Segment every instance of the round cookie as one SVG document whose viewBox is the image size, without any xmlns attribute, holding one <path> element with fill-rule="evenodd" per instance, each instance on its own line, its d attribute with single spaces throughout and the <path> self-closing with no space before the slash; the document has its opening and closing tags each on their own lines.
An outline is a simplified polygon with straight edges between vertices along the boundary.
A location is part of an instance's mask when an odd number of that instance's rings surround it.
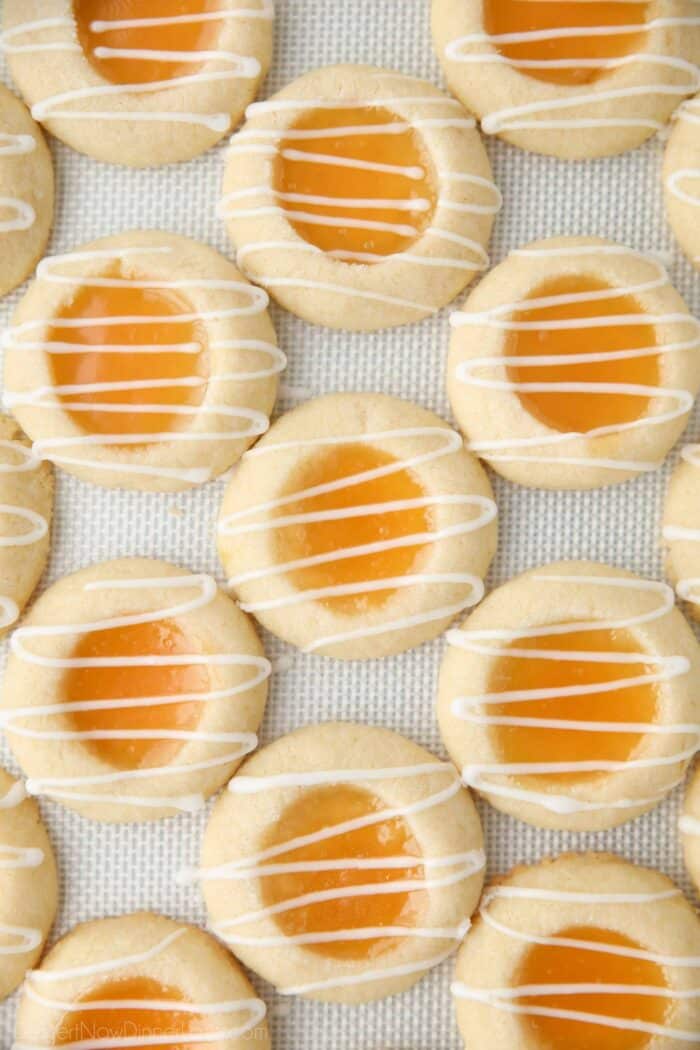
<svg viewBox="0 0 700 1050">
<path fill-rule="evenodd" d="M 664 584 L 640 579 L 625 571 L 587 562 L 563 562 L 532 570 L 492 592 L 459 630 L 450 632 L 439 685 L 438 714 L 443 742 L 467 784 L 482 793 L 494 807 L 538 827 L 575 831 L 598 831 L 621 824 L 653 808 L 681 780 L 700 739 L 700 711 L 697 694 L 700 648 L 690 628 L 674 605 L 673 591 Z"/>
<path fill-rule="evenodd" d="M 677 589 L 679 595 L 687 604 L 690 614 L 700 621 L 700 446 L 692 445 L 683 449 L 682 460 L 672 478 L 666 501 L 663 532 L 666 551 L 666 566 L 668 574 Z"/>
<path fill-rule="evenodd" d="M 47 562 L 50 543 L 50 526 L 53 512 L 54 490 L 53 470 L 48 463 L 42 463 L 32 451 L 28 441 L 11 418 L 0 414 L 0 634 L 16 622 L 39 582 Z"/>
<path fill-rule="evenodd" d="M 54 207 L 54 180 L 52 159 L 41 132 L 23 105 L 4 85 L 0 84 L 0 298 L 23 282 L 33 269 L 45 250 L 52 224 Z"/>
<path fill-rule="evenodd" d="M 246 455 L 225 493 L 218 526 L 219 552 L 228 577 L 245 610 L 254 614 L 268 630 L 303 650 L 344 659 L 370 659 L 404 651 L 440 634 L 456 614 L 482 599 L 484 577 L 497 545 L 496 508 L 488 479 L 475 459 L 464 450 L 462 440 L 441 418 L 413 404 L 377 394 L 335 394 L 313 400 L 278 419 L 264 439 Z"/>
<path fill-rule="evenodd" d="M 453 988 L 460 1031 L 469 1050 L 569 1050 L 594 1046 L 614 1050 L 671 1050 L 696 1041 L 698 1029 L 697 970 L 700 957 L 700 920 L 677 887 L 664 875 L 605 853 L 569 854 L 516 870 L 487 889 L 479 915 L 459 954 Z"/>
<path fill-rule="evenodd" d="M 667 145 L 665 154 L 663 174 L 667 214 L 677 240 L 687 256 L 696 267 L 700 267 L 700 95 L 680 107 L 676 116 L 676 123 Z"/>
<path fill-rule="evenodd" d="M 214 14 L 218 7 L 204 0 L 150 0 L 145 11 L 142 0 L 63 0 L 5 0 L 3 42 L 13 78 L 32 109 L 33 117 L 69 146 L 102 162 L 145 168 L 188 160 L 210 148 L 237 124 L 270 65 L 272 45 L 273 3 L 269 0 L 235 0 L 224 5 L 220 18 Z"/>
<path fill-rule="evenodd" d="M 686 865 L 696 888 L 700 893 L 700 766 L 697 766 L 691 776 L 686 790 L 683 816 L 680 821 L 680 828 Z"/>
<path fill-rule="evenodd" d="M 88 922 L 75 927 L 52 948 L 39 968 L 28 977 L 19 1006 L 16 1031 L 17 1046 L 134 1046 L 141 1035 L 144 1045 L 161 1045 L 172 1034 L 172 1046 L 180 1046 L 189 1034 L 194 1046 L 215 1044 L 218 1050 L 242 1050 L 251 1045 L 269 1050 L 270 1042 L 265 1016 L 267 1010 L 234 960 L 213 938 L 199 928 L 146 912 Z"/>
<path fill-rule="evenodd" d="M 699 326 L 657 260 L 598 238 L 566 237 L 545 240 L 514 251 L 479 284 L 461 311 L 451 317 L 453 329 L 448 366 L 448 391 L 453 410 L 472 450 L 507 479 L 523 485 L 551 489 L 588 489 L 619 483 L 659 467 L 685 427 L 700 381 Z"/>
<path fill-rule="evenodd" d="M 653 0 L 646 2 L 589 3 L 584 0 L 525 2 L 520 0 L 432 0 L 432 28 L 435 47 L 450 88 L 469 110 L 479 117 L 483 132 L 496 135 L 521 148 L 569 160 L 606 156 L 632 150 L 661 129 L 684 97 L 697 91 L 698 32 L 696 11 L 683 0 Z"/>
<path fill-rule="evenodd" d="M 451 953 L 463 937 L 482 888 L 485 859 L 479 817 L 454 768 L 389 730 L 350 724 L 330 723 L 306 727 L 276 741 L 249 760 L 214 807 L 205 836 L 199 873 L 212 928 L 248 966 L 283 992 L 323 1001 L 361 1004 L 406 990 Z"/>
<path fill-rule="evenodd" d="M 95 565 L 60 580 L 42 595 L 21 627 L 14 631 L 2 698 L 7 739 L 28 778 L 27 791 L 55 799 L 93 819 L 115 822 L 138 822 L 196 810 L 230 778 L 243 756 L 254 749 L 266 699 L 270 665 L 251 623 L 210 577 L 190 573 L 163 562 L 131 558 Z"/>
<path fill-rule="evenodd" d="M 6 338 L 5 401 L 34 442 L 35 451 L 85 480 L 110 487 L 166 491 L 186 490 L 228 470 L 252 442 L 267 429 L 286 355 L 279 350 L 267 310 L 267 293 L 250 285 L 232 264 L 206 245 L 172 234 L 155 231 L 134 231 L 90 243 L 69 254 L 45 259 L 38 268 L 37 277 L 18 306 Z"/>
<path fill-rule="evenodd" d="M 22 784 L 0 768 L 0 936 L 2 943 L 0 954 L 0 1000 L 4 999 L 19 986 L 27 972 L 39 959 L 56 914 L 58 899 L 58 878 L 53 851 L 36 802 L 27 798 Z"/>
<path fill-rule="evenodd" d="M 451 302 L 489 262 L 486 247 L 501 200 L 480 135 L 460 104 L 426 82 L 370 66 L 341 65 L 310 72 L 267 101 L 249 106 L 247 123 L 231 142 L 220 211 L 238 251 L 237 263 L 254 282 L 265 287 L 282 306 L 312 323 L 356 331 L 371 331 L 418 321 Z"/>
</svg>

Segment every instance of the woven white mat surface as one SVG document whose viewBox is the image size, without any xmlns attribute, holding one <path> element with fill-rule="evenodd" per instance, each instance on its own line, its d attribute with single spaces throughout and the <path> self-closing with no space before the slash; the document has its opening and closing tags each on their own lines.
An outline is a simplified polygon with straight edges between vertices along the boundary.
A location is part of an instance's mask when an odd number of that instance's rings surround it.
<svg viewBox="0 0 700 1050">
<path fill-rule="evenodd" d="M 660 174 L 664 144 L 659 138 L 623 157 L 584 163 L 563 163 L 527 154 L 494 140 L 487 144 L 505 204 L 492 241 L 493 263 L 532 239 L 564 234 L 599 234 L 639 250 L 664 253 L 672 280 L 697 315 L 700 308 L 700 280 L 678 250 L 664 215 Z M 206 916 L 198 888 L 178 886 L 173 873 L 197 862 L 206 813 L 150 824 L 115 827 L 89 822 L 53 803 L 41 802 L 61 867 L 61 904 L 53 940 L 86 919 L 148 909 L 202 924 Z M 609 490 L 569 494 L 528 491 L 495 479 L 501 527 L 500 548 L 488 582 L 492 588 L 525 570 L 556 558 L 592 558 L 662 580 L 659 523 L 668 476 L 678 457 L 678 448 L 661 471 Z M 224 145 L 190 163 L 152 171 L 135 171 L 99 164 L 51 141 L 58 178 L 57 219 L 49 251 L 64 252 L 95 238 L 134 228 L 159 228 L 199 239 L 230 255 L 232 250 L 215 212 L 224 162 Z M 214 525 L 223 487 L 219 482 L 176 497 L 105 491 L 59 473 L 57 510 L 50 564 L 41 588 L 85 565 L 126 554 L 157 557 L 224 579 L 214 546 Z M 292 655 L 291 667 L 275 675 L 262 734 L 263 744 L 297 727 L 331 718 L 389 726 L 442 755 L 434 711 L 434 698 L 444 639 L 386 661 L 350 665 L 295 653 L 268 635 L 264 639 L 269 658 Z M 449 418 L 444 382 L 449 310 L 414 326 L 372 335 L 340 333 L 314 328 L 275 308 L 273 315 L 281 344 L 290 360 L 280 412 L 309 397 L 339 390 L 380 391 L 416 401 Z M 275 58 L 262 98 L 312 68 L 340 62 L 372 63 L 442 83 L 431 43 L 427 0 L 277 0 Z M 406 995 L 356 1009 L 280 998 L 262 981 L 257 985 L 268 1006 L 275 1050 L 460 1050 L 449 990 L 453 961 L 446 962 Z M 691 893 L 678 842 L 677 823 L 681 790 L 650 814 L 609 833 L 577 835 L 537 831 L 481 805 L 491 873 L 569 850 L 608 850 L 665 872 Z M 13 1039 L 15 997 L 0 1005 L 0 1048 L 7 1050 Z M 21 291 L 0 303 L 0 325 L 6 324 Z M 5 742 L 0 740 L 0 762 L 18 773 Z M 700 439 L 699 410 L 686 437 Z M 11 84 L 0 55 L 0 74 Z"/>
</svg>

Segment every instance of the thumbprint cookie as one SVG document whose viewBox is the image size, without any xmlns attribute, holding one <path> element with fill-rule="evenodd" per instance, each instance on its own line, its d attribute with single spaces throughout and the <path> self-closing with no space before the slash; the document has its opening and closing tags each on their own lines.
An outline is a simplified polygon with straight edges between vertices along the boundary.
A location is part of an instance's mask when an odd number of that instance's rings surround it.
<svg viewBox="0 0 700 1050">
<path fill-rule="evenodd" d="M 54 498 L 53 469 L 33 452 L 28 441 L 11 418 L 0 414 L 0 634 L 16 622 L 35 589 L 46 566 L 50 543 L 50 529 Z"/>
<path fill-rule="evenodd" d="M 381 728 L 337 723 L 306 727 L 276 741 L 247 762 L 214 807 L 205 836 L 201 868 L 192 876 L 200 878 L 213 931 L 253 970 L 285 994 L 332 1002 L 363 1003 L 407 989 L 455 950 L 465 934 L 482 888 L 485 859 L 479 817 L 454 768 L 406 739 Z"/>
<path fill-rule="evenodd" d="M 450 632 L 440 681 L 438 711 L 442 737 L 466 784 L 482 793 L 495 807 L 536 826 L 575 831 L 595 831 L 616 826 L 651 809 L 680 782 L 700 742 L 697 684 L 700 673 L 700 649 L 691 629 L 675 606 L 673 589 L 662 583 L 640 579 L 627 572 L 594 563 L 564 562 L 533 570 L 494 591 L 458 630 Z"/>
<path fill-rule="evenodd" d="M 27 792 L 55 799 L 93 819 L 116 822 L 138 822 L 196 810 L 229 779 L 243 757 L 257 746 L 256 732 L 265 706 L 270 666 L 249 620 L 208 576 L 189 573 L 162 562 L 133 558 L 99 564 L 60 580 L 42 595 L 21 627 L 13 633 L 3 696 L 3 722 L 10 745 L 27 776 Z"/>
<path fill-rule="evenodd" d="M 136 167 L 156 166 L 189 159 L 209 149 L 237 124 L 267 71 L 272 53 L 273 0 L 54 0 L 5 0 L 2 41 L 13 77 L 37 120 L 67 145 L 100 161 Z"/>
<path fill-rule="evenodd" d="M 230 262 L 207 246 L 179 236 L 153 231 L 135 231 L 96 241 L 67 254 L 43 259 L 37 277 L 20 303 L 6 336 L 5 401 L 33 441 L 36 453 L 85 480 L 106 486 L 157 491 L 183 490 L 203 483 L 230 469 L 247 447 L 267 429 L 284 361 L 267 312 L 267 293 L 250 285 Z"/>
<path fill-rule="evenodd" d="M 418 406 L 386 396 L 371 394 L 336 394 L 312 400 L 277 420 L 264 439 L 244 457 L 225 494 L 218 527 L 219 550 L 229 581 L 245 611 L 253 613 L 266 628 L 302 650 L 345 659 L 366 659 L 398 653 L 439 635 L 459 612 L 477 603 L 484 594 L 483 579 L 495 550 L 497 511 L 488 479 L 475 459 L 464 449 L 462 439 L 440 418 Z"/>
<path fill-rule="evenodd" d="M 700 961 L 700 921 L 679 890 L 666 876 L 611 855 L 591 853 L 550 858 L 532 867 L 521 867 L 486 890 L 479 915 L 458 956 L 454 994 L 460 1031 L 469 1050 L 671 1050 L 697 1043 L 700 1024 L 697 990 Z"/>
<path fill-rule="evenodd" d="M 545 240 L 514 251 L 484 279 L 451 320 L 453 330 L 448 368 L 448 390 L 453 410 L 471 448 L 503 476 L 516 483 L 550 489 L 588 489 L 618 483 L 658 469 L 684 429 L 700 383 L 700 326 L 670 282 L 666 271 L 657 260 L 598 238 L 564 238 Z"/>
<path fill-rule="evenodd" d="M 671 480 L 665 508 L 664 537 L 667 571 L 681 598 L 686 602 L 690 613 L 695 619 L 700 620 L 700 445 L 689 445 L 683 450 L 682 459 Z"/>
<path fill-rule="evenodd" d="M 697 765 L 691 777 L 686 791 L 684 811 L 680 821 L 680 828 L 686 863 L 688 870 L 696 888 L 700 893 L 700 765 Z"/>
<path fill-rule="evenodd" d="M 216 1050 L 244 1050 L 251 1046 L 270 1050 L 265 1007 L 230 954 L 203 930 L 149 912 L 128 915 L 91 921 L 75 927 L 50 950 L 39 969 L 30 974 L 23 991 L 17 1018 L 15 1047 L 37 1050 L 130 1047 L 139 1050 L 158 1046 L 163 1050 L 184 1050 L 215 1046 Z"/>
<path fill-rule="evenodd" d="M 634 149 L 664 127 L 683 98 L 697 91 L 698 25 L 696 5 L 685 0 L 499 0 L 432 0 L 432 19 L 434 44 L 452 92 L 481 120 L 482 129 L 522 148 L 566 160 L 606 156 Z"/>
<path fill-rule="evenodd" d="M 0 768 L 0 1000 L 4 999 L 20 985 L 26 973 L 36 962 L 40 956 L 54 920 L 58 898 L 57 870 L 52 849 L 35 801 L 27 798 L 23 785 Z"/>
<path fill-rule="evenodd" d="M 54 204 L 54 177 L 51 156 L 41 132 L 22 103 L 0 83 L 0 298 L 21 284 L 32 271 L 45 250 L 53 220 Z"/>
<path fill-rule="evenodd" d="M 501 200 L 476 124 L 459 103 L 424 81 L 368 66 L 345 65 L 318 70 L 297 80 L 269 100 L 249 106 L 247 123 L 231 142 L 220 209 L 238 253 L 238 265 L 256 283 L 264 286 L 283 307 L 312 323 L 357 331 L 376 330 L 418 321 L 452 301 L 488 263 L 486 247 Z"/>
<path fill-rule="evenodd" d="M 700 269 L 700 95 L 684 104 L 678 111 L 675 126 L 666 148 L 663 174 L 667 212 L 674 233 L 684 252 L 696 267 Z"/>
</svg>

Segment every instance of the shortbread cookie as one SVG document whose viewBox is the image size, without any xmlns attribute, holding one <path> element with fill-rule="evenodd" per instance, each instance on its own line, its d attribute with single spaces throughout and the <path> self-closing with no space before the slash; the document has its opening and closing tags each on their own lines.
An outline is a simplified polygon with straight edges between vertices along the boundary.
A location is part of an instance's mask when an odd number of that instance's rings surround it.
<svg viewBox="0 0 700 1050">
<path fill-rule="evenodd" d="M 209 247 L 183 237 L 155 231 L 134 231 L 91 243 L 68 254 L 43 260 L 36 279 L 19 305 L 7 336 L 4 399 L 33 441 L 36 452 L 78 476 L 100 485 L 159 491 L 181 490 L 200 484 L 226 471 L 258 436 L 266 431 L 286 357 L 277 347 L 264 291 L 250 285 L 233 265 Z"/>
<path fill-rule="evenodd" d="M 27 791 L 53 798 L 91 818 L 116 822 L 137 822 L 197 809 L 228 780 L 243 757 L 257 746 L 256 732 L 265 706 L 270 665 L 249 619 L 217 587 L 211 576 L 195 575 L 162 562 L 134 558 L 100 564 L 66 577 L 46 591 L 11 639 L 11 651 L 3 691 L 4 720 L 8 741 L 29 779 Z"/>
<path fill-rule="evenodd" d="M 282 306 L 312 323 L 353 330 L 373 330 L 419 321 L 453 300 L 488 263 L 486 247 L 501 197 L 493 181 L 489 161 L 472 117 L 455 101 L 424 81 L 368 66 L 345 65 L 321 69 L 300 78 L 270 100 L 250 106 L 246 125 L 231 141 L 221 211 L 238 252 L 238 264 L 255 282 L 264 286 Z"/>
<path fill-rule="evenodd" d="M 214 939 L 200 929 L 151 913 L 137 913 L 88 922 L 74 928 L 51 949 L 40 968 L 31 974 L 25 986 L 17 1018 L 17 1047 L 161 1047 L 165 1050 L 183 1047 L 188 1036 L 187 1047 L 215 1046 L 217 1050 L 246 1050 L 250 1045 L 269 1050 L 270 1042 L 265 1016 L 267 1010 L 234 960 Z"/>
<path fill-rule="evenodd" d="M 700 620 L 700 445 L 690 445 L 683 450 L 682 459 L 673 476 L 667 497 L 663 532 L 666 549 L 666 561 L 667 571 L 681 598 L 687 602 L 689 612 L 696 619 Z"/>
<path fill-rule="evenodd" d="M 384 729 L 348 724 L 308 726 L 276 741 L 248 761 L 215 806 L 205 835 L 200 876 L 213 931 L 249 966 L 283 992 L 326 1001 L 356 1003 L 382 998 L 410 987 L 460 944 L 480 895 L 485 861 L 479 817 L 454 768 L 406 739 Z"/>
<path fill-rule="evenodd" d="M 675 126 L 666 148 L 663 173 L 667 213 L 675 235 L 683 250 L 693 264 L 700 269 L 700 95 L 681 107 L 678 112 Z"/>
<path fill-rule="evenodd" d="M 521 867 L 486 890 L 479 917 L 458 956 L 454 992 L 460 1031 L 469 1050 L 635 1050 L 670 1050 L 696 1043 L 700 1024 L 697 994 L 697 973 L 700 957 L 700 920 L 682 894 L 666 876 L 609 854 L 570 854 L 529 867 Z"/>
<path fill-rule="evenodd" d="M 697 90 L 696 66 L 700 42 L 696 6 L 686 0 L 656 0 L 652 2 L 569 0 L 432 0 L 433 36 L 437 53 L 451 89 L 480 120 L 485 133 L 495 134 L 524 149 L 568 159 L 607 156 L 635 148 L 666 124 L 683 98 Z"/>
<path fill-rule="evenodd" d="M 0 1001 L 6 997 L 19 986 L 26 973 L 38 961 L 54 920 L 58 899 L 57 869 L 50 842 L 35 801 L 28 799 L 21 783 L 0 768 L 0 946 Z"/>
<path fill-rule="evenodd" d="M 23 105 L 4 85 L 0 84 L 0 298 L 20 284 L 32 271 L 45 250 L 52 224 L 54 207 L 54 180 L 52 159 L 41 132 Z"/>
<path fill-rule="evenodd" d="M 13 76 L 37 121 L 70 146 L 101 161 L 138 167 L 154 166 L 191 159 L 216 143 L 238 122 L 268 68 L 271 56 L 273 0 L 227 0 L 223 4 L 206 0 L 113 0 L 4 0 L 4 45 Z"/>
<path fill-rule="evenodd" d="M 700 766 L 697 766 L 692 774 L 686 791 L 684 809 L 680 822 L 680 828 L 686 863 L 695 887 L 700 893 Z"/>
<path fill-rule="evenodd" d="M 54 481 L 52 468 L 33 453 L 26 438 L 11 418 L 0 414 L 0 634 L 16 622 L 38 584 L 47 562 L 50 543 L 50 530 L 54 498 Z"/>
<path fill-rule="evenodd" d="M 441 676 L 438 709 L 442 738 L 465 783 L 481 792 L 496 808 L 540 827 L 593 832 L 617 825 L 652 808 L 679 782 L 700 741 L 700 710 L 696 688 L 700 672 L 700 646 L 675 604 L 671 588 L 607 566 L 584 562 L 562 562 L 531 571 L 492 592 L 457 632 L 452 630 Z"/>
<path fill-rule="evenodd" d="M 662 264 L 633 250 L 596 238 L 555 238 L 514 251 L 484 279 L 467 300 L 463 310 L 452 316 L 453 333 L 448 368 L 448 390 L 453 410 L 472 450 L 508 479 L 524 485 L 552 489 L 587 489 L 617 483 L 658 468 L 684 429 L 700 383 L 700 326 L 672 286 Z"/>
<path fill-rule="evenodd" d="M 439 417 L 411 403 L 377 394 L 339 394 L 315 399 L 282 417 L 243 461 L 227 488 L 218 525 L 219 550 L 230 584 L 240 598 L 243 610 L 253 613 L 267 629 L 303 650 L 346 659 L 367 659 L 401 652 L 439 635 L 459 612 L 477 603 L 483 595 L 483 579 L 496 547 L 496 508 L 488 479 L 475 459 L 464 450 L 461 438 Z"/>
</svg>

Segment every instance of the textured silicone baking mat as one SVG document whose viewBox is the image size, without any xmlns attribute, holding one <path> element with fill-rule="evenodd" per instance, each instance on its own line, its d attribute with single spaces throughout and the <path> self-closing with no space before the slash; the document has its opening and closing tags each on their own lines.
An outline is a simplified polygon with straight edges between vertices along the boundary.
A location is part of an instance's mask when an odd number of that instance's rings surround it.
<svg viewBox="0 0 700 1050">
<path fill-rule="evenodd" d="M 700 278 L 680 254 L 664 216 L 660 174 L 664 144 L 658 137 L 636 152 L 595 162 L 567 163 L 531 156 L 496 141 L 486 143 L 506 202 L 492 241 L 492 261 L 499 262 L 511 249 L 538 238 L 560 234 L 597 234 L 638 249 L 663 253 L 672 280 L 697 315 L 700 310 Z M 196 862 L 206 815 L 184 816 L 161 823 L 119 827 L 91 823 L 47 801 L 41 805 L 60 861 L 61 903 L 54 939 L 80 921 L 145 908 L 203 924 L 205 914 L 197 888 L 178 886 L 173 873 Z M 595 558 L 661 580 L 659 522 L 668 476 L 677 459 L 678 449 L 662 471 L 619 487 L 590 493 L 545 493 L 494 482 L 501 515 L 501 542 L 489 581 L 491 587 L 545 561 L 568 557 Z M 58 180 L 57 221 L 49 251 L 61 253 L 92 239 L 132 228 L 159 228 L 188 235 L 231 253 L 215 210 L 223 164 L 223 146 L 190 163 L 152 171 L 132 171 L 98 164 L 52 141 Z M 51 560 L 42 587 L 86 564 L 123 555 L 157 556 L 222 579 L 212 535 L 223 486 L 219 482 L 177 497 L 104 491 L 60 474 Z M 390 660 L 351 665 L 295 653 L 266 635 L 269 657 L 292 656 L 291 666 L 275 675 L 262 734 L 263 744 L 298 726 L 330 719 L 356 720 L 392 728 L 441 753 L 434 711 L 434 696 L 443 640 Z M 338 390 L 373 390 L 412 399 L 449 417 L 444 384 L 449 310 L 415 326 L 373 335 L 339 333 L 311 327 L 279 310 L 273 310 L 278 336 L 290 362 L 279 412 L 308 397 Z M 311 68 L 339 62 L 369 62 L 442 83 L 430 41 L 429 0 L 277 0 L 276 53 L 263 97 Z M 461 1047 L 449 994 L 452 962 L 448 961 L 407 994 L 364 1008 L 347 1008 L 279 998 L 263 982 L 257 986 L 268 1004 L 274 1050 L 457 1050 Z M 569 849 L 606 849 L 666 872 L 690 893 L 677 837 L 680 790 L 651 814 L 607 834 L 575 835 L 537 831 L 481 806 L 492 873 Z M 0 1005 L 0 1047 L 12 1045 L 15 999 Z M 17 295 L 0 302 L 0 325 L 7 323 Z M 6 745 L 0 740 L 0 762 L 17 772 Z M 700 440 L 700 412 L 696 411 L 688 436 Z"/>
</svg>

